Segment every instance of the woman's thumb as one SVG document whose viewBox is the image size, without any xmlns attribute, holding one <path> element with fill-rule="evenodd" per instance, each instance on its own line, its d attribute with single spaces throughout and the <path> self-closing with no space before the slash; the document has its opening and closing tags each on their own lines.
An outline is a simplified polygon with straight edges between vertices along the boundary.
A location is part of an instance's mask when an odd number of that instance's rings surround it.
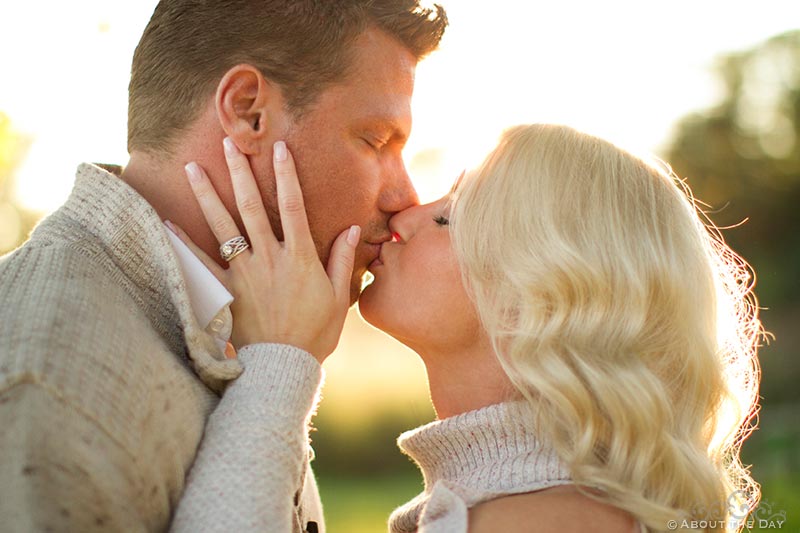
<svg viewBox="0 0 800 533">
<path fill-rule="evenodd" d="M 341 304 L 346 308 L 349 307 L 350 299 L 350 289 L 356 249 L 360 239 L 361 229 L 358 225 L 354 225 L 340 234 L 335 241 L 332 247 L 327 267 L 327 273 L 332 285 L 336 299 Z"/>
</svg>

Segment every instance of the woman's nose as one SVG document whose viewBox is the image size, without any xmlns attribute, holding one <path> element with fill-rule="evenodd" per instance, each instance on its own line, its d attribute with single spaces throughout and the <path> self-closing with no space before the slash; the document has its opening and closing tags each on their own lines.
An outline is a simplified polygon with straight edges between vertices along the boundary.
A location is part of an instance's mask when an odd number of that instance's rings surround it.
<svg viewBox="0 0 800 533">
<path fill-rule="evenodd" d="M 417 225 L 423 206 L 415 205 L 402 210 L 391 217 L 388 224 L 394 240 L 397 242 L 406 242 L 412 237 L 416 230 Z"/>
</svg>

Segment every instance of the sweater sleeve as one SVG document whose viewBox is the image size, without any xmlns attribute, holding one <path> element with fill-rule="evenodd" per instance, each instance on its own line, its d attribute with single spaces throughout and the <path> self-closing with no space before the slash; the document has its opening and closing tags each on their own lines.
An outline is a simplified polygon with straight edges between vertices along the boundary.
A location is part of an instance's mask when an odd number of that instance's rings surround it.
<svg viewBox="0 0 800 533">
<path fill-rule="evenodd" d="M 315 407 L 323 369 L 311 355 L 297 348 L 276 344 L 256 344 L 244 347 L 236 354 L 244 368 L 242 375 L 230 383 L 219 404 L 208 420 L 202 442 L 188 478 L 186 488 L 177 508 L 171 530 L 175 532 L 213 531 L 273 531 L 278 533 L 296 531 L 297 521 L 296 503 L 303 488 L 308 456 L 308 421 Z"/>
</svg>

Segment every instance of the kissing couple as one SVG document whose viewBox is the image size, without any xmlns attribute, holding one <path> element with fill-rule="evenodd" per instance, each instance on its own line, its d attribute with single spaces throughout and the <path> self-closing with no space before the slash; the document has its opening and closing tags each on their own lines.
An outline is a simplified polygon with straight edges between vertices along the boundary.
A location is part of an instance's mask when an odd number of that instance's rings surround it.
<svg viewBox="0 0 800 533">
<path fill-rule="evenodd" d="M 443 199 L 421 206 L 404 167 L 402 151 L 411 129 L 410 105 L 417 63 L 437 48 L 447 25 L 445 10 L 413 0 L 219 0 L 161 0 L 134 54 L 130 87 L 127 166 L 81 164 L 70 199 L 37 227 L 26 244 L 0 260 L 0 519 L 8 530 L 325 532 L 307 433 L 322 382 L 322 363 L 336 347 L 348 308 L 357 301 L 362 317 L 417 352 L 425 365 L 437 420 L 401 436 L 398 444 L 421 468 L 426 489 L 389 517 L 391 532 L 602 531 L 667 531 L 670 521 L 730 517 L 729 494 L 741 494 L 737 506 L 753 506 L 759 489 L 738 458 L 757 401 L 759 320 L 746 263 L 728 248 L 684 183 L 665 166 L 640 158 L 604 140 L 556 124 L 510 127 L 480 165 L 463 173 Z M 375 281 L 360 292 L 367 270 Z"/>
</svg>

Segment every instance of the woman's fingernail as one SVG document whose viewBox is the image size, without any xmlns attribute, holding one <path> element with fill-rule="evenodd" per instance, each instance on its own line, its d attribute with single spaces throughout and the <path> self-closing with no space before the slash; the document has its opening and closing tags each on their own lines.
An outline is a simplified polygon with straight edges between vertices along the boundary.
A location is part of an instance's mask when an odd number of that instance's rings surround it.
<svg viewBox="0 0 800 533">
<path fill-rule="evenodd" d="M 195 162 L 189 162 L 185 167 L 186 172 L 190 182 L 197 183 L 201 181 L 200 170 L 198 166 Z"/>
<path fill-rule="evenodd" d="M 274 157 L 276 161 L 282 162 L 287 159 L 287 150 L 285 142 L 281 141 L 277 141 L 274 145 Z"/>
<path fill-rule="evenodd" d="M 171 221 L 167 220 L 165 220 L 164 223 L 173 233 L 177 234 L 177 230 Z"/>
<path fill-rule="evenodd" d="M 231 156 L 236 155 L 237 151 L 237 147 L 233 140 L 229 137 L 225 137 L 223 141 L 224 148 L 226 153 Z"/>
<path fill-rule="evenodd" d="M 360 226 L 355 225 L 350 228 L 347 238 L 347 242 L 352 246 L 357 246 L 360 235 Z"/>
</svg>

